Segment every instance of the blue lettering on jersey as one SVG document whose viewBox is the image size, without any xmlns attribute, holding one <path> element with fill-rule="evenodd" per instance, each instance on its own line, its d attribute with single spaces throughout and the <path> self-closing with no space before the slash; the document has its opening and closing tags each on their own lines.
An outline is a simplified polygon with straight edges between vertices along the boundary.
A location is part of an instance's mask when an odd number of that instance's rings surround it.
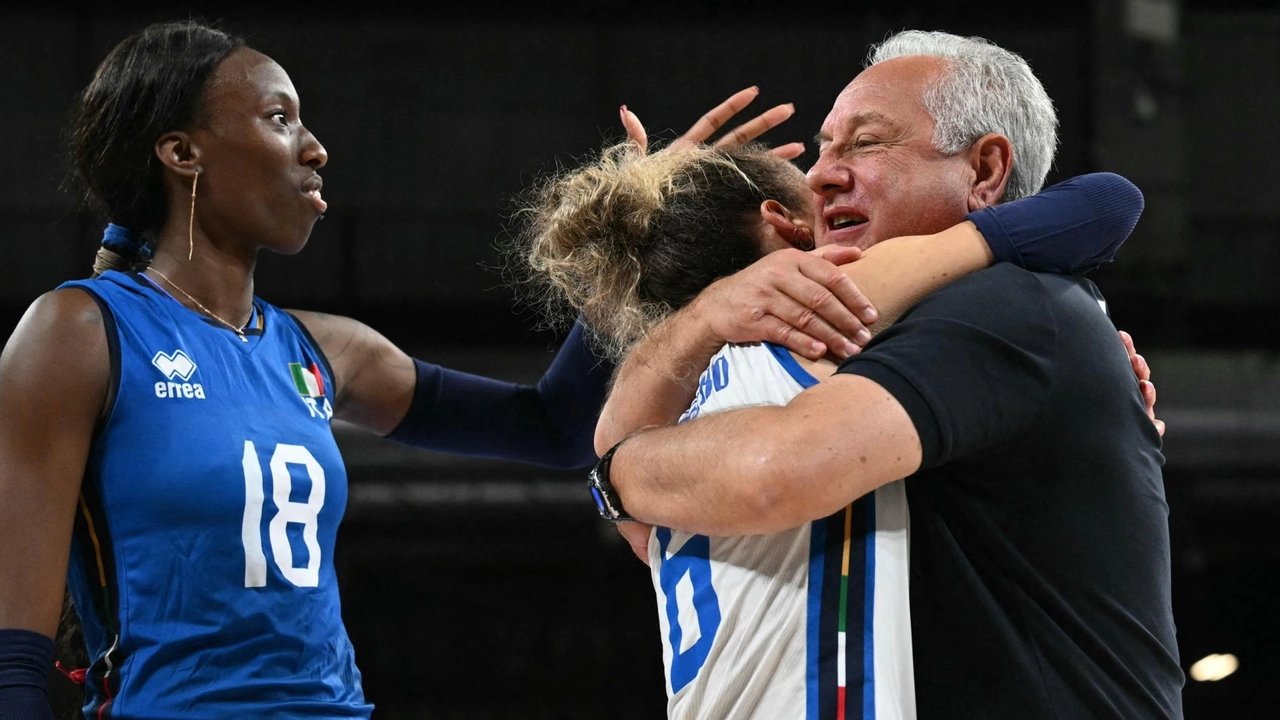
<svg viewBox="0 0 1280 720">
<path fill-rule="evenodd" d="M 728 387 L 730 380 L 729 364 L 725 356 L 717 356 L 712 363 L 700 376 L 697 393 L 690 407 L 681 417 L 679 423 L 694 419 L 700 414 L 701 406 L 709 399 L 711 395 Z"/>
<path fill-rule="evenodd" d="M 691 535 L 681 548 L 673 554 L 667 555 L 672 532 L 666 528 L 658 528 L 655 534 L 660 544 L 663 559 L 659 570 L 662 591 L 666 598 L 665 606 L 669 628 L 669 640 L 673 654 L 669 679 L 673 693 L 677 693 L 694 679 L 705 663 L 722 620 L 718 597 L 712 584 L 709 537 L 701 535 Z M 680 624 L 676 586 L 687 575 L 693 590 L 693 606 L 698 625 L 699 637 L 690 647 L 681 652 L 684 630 Z"/>
</svg>

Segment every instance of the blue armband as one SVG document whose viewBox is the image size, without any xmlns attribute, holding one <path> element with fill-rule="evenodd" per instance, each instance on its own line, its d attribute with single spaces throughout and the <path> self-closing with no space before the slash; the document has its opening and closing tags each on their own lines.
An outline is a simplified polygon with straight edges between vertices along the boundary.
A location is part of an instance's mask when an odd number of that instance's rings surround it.
<svg viewBox="0 0 1280 720">
<path fill-rule="evenodd" d="M 1113 260 L 1115 253 L 1130 235 L 1144 208 L 1144 199 L 1140 190 L 1125 178 L 1113 173 L 1092 173 L 1069 179 L 1045 189 L 1036 195 L 974 211 L 967 216 L 984 236 L 997 262 L 1009 262 L 1032 271 L 1072 274 L 1083 274 Z"/>
<path fill-rule="evenodd" d="M 597 356 L 580 321 L 574 327 L 536 387 L 496 380 L 446 368 L 414 359 L 418 377 L 413 399 L 405 417 L 387 438 L 404 444 L 435 451 L 531 463 L 561 469 L 576 469 L 589 466 L 597 459 L 594 449 L 595 427 L 613 371 L 613 364 Z"/>
<path fill-rule="evenodd" d="M 0 633 L 0 720 L 54 720 L 48 696 L 48 677 L 53 667 L 54 647 L 53 640 L 39 633 L 22 629 L 2 629 Z"/>
</svg>

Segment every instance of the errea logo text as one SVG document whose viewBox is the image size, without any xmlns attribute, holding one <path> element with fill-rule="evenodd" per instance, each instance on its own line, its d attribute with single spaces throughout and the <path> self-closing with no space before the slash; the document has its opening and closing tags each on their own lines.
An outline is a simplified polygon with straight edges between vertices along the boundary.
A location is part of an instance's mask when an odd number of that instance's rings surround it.
<svg viewBox="0 0 1280 720">
<path fill-rule="evenodd" d="M 157 351 L 152 360 L 152 364 L 168 378 L 169 382 L 161 381 L 155 383 L 155 393 L 157 398 L 172 398 L 205 399 L 206 396 L 202 384 L 188 382 L 197 370 L 197 366 L 183 350 L 179 349 L 170 354 Z"/>
</svg>

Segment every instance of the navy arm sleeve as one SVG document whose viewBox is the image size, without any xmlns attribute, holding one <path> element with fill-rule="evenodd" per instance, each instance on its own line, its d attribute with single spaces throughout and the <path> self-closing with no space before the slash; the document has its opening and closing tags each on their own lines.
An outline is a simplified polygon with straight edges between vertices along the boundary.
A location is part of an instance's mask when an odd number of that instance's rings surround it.
<svg viewBox="0 0 1280 720">
<path fill-rule="evenodd" d="M 54 642 L 50 638 L 31 631 L 19 629 L 2 629 L 0 633 L 0 720 L 54 720 L 47 691 L 48 674 L 53 666 Z"/>
<path fill-rule="evenodd" d="M 579 469 L 596 461 L 593 441 L 596 424 L 614 368 L 612 363 L 597 356 L 580 320 L 573 328 L 545 374 L 535 386 L 501 381 L 441 367 L 415 359 L 417 382 L 410 410 L 388 439 L 429 450 L 536 464 L 561 469 Z"/>
<path fill-rule="evenodd" d="M 1093 173 L 1072 178 L 1054 185 L 1033 196 L 972 212 L 967 217 L 982 233 L 998 262 L 1009 262 L 1032 271 L 1066 274 L 1083 274 L 1113 260 L 1115 253 L 1130 235 L 1144 208 L 1144 198 L 1139 189 L 1122 176 L 1112 173 Z"/>
<path fill-rule="evenodd" d="M 837 371 L 867 377 L 885 388 L 902 406 L 912 420 L 922 443 L 922 469 L 927 469 L 964 455 L 1011 440 L 1037 422 L 1047 405 L 1053 386 L 1057 329 L 1047 293 L 1035 275 L 1004 263 L 962 279 L 925 299 L 893 325 L 876 336 L 863 351 L 844 362 Z"/>
</svg>

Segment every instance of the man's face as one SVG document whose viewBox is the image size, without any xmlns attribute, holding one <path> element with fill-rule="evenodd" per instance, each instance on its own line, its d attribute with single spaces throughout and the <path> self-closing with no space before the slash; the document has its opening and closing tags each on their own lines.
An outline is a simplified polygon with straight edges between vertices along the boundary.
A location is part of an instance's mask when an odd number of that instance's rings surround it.
<svg viewBox="0 0 1280 720">
<path fill-rule="evenodd" d="M 893 237 L 936 233 L 962 221 L 969 211 L 969 193 L 975 174 L 965 155 L 943 156 L 932 147 L 935 122 L 921 102 L 923 91 L 944 67 L 945 61 L 936 57 L 912 56 L 892 59 L 865 69 L 842 91 L 824 122 L 819 136 L 820 156 L 807 175 L 808 185 L 817 195 L 816 245 L 836 244 L 866 248 Z"/>
</svg>

